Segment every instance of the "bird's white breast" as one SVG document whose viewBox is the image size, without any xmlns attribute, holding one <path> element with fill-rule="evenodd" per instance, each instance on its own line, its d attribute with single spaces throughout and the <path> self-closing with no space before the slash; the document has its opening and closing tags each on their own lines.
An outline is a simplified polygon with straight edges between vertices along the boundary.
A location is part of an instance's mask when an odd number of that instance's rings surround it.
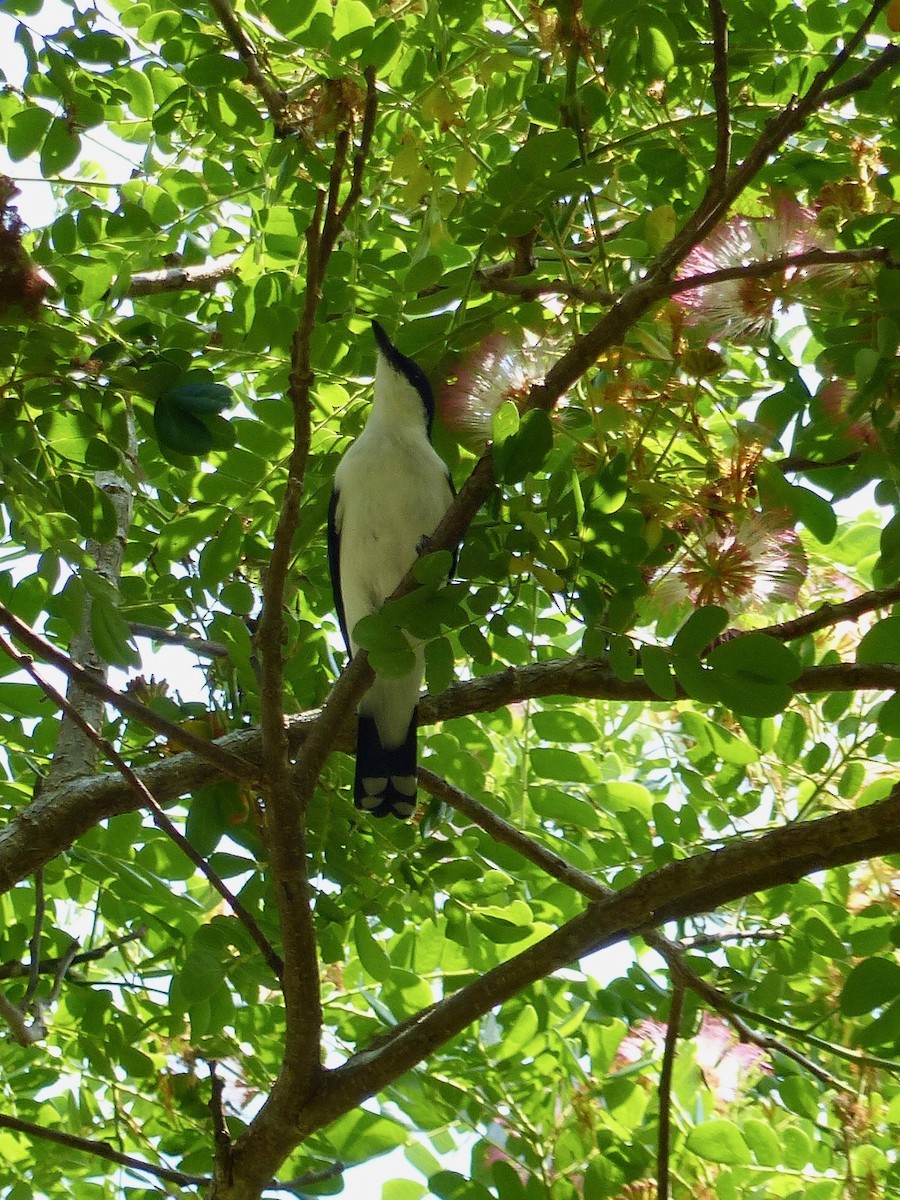
<svg viewBox="0 0 900 1200">
<path fill-rule="evenodd" d="M 413 565 L 422 539 L 435 530 L 453 498 L 444 464 L 423 432 L 400 433 L 385 423 L 371 422 L 344 456 L 334 477 L 338 495 L 336 521 L 340 536 L 340 577 L 347 627 L 351 633 L 358 619 L 377 610 Z"/>
</svg>

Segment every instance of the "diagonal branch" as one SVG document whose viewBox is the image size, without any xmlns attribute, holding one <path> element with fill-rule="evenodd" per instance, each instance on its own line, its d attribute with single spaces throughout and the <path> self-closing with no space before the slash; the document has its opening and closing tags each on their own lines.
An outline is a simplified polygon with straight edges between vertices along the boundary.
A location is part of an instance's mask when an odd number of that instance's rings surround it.
<svg viewBox="0 0 900 1200">
<path fill-rule="evenodd" d="M 900 851 L 900 785 L 886 800 L 855 811 L 838 813 L 803 824 L 796 824 L 665 865 L 600 903 L 594 903 L 567 924 L 424 1012 L 420 1019 L 407 1022 L 399 1036 L 389 1038 L 382 1047 L 357 1054 L 343 1066 L 326 1073 L 323 1088 L 301 1120 L 304 1134 L 322 1127 L 401 1076 L 476 1019 L 532 983 L 594 951 L 626 939 L 648 927 L 696 916 L 752 893 L 797 880 L 815 871 Z"/>
<path fill-rule="evenodd" d="M 258 53 L 252 41 L 239 22 L 229 0 L 209 0 L 210 5 L 223 27 L 246 70 L 248 83 L 257 91 L 264 103 L 275 128 L 276 136 L 283 137 L 292 130 L 286 119 L 288 99 L 285 93 L 275 86 L 262 69 Z"/>
<path fill-rule="evenodd" d="M 846 621 L 854 621 L 860 616 L 870 612 L 889 607 L 900 601 L 900 583 L 883 588 L 867 591 L 838 604 L 826 603 L 814 611 L 793 619 L 768 626 L 755 631 L 788 642 Z M 732 638 L 741 636 L 748 631 L 736 630 L 727 635 Z"/>
<path fill-rule="evenodd" d="M 148 788 L 107 739 L 102 736 L 82 715 L 66 697 L 36 671 L 30 658 L 17 652 L 4 638 L 0 637 L 0 649 L 17 663 L 80 730 L 113 764 L 138 797 L 141 805 L 149 811 L 155 824 L 172 840 L 203 875 L 237 916 L 259 949 L 276 978 L 281 979 L 282 964 L 253 917 L 240 901 L 234 896 L 217 873 L 167 816 Z"/>
<path fill-rule="evenodd" d="M 242 779 L 252 783 L 257 781 L 260 773 L 258 767 L 244 760 L 215 742 L 206 740 L 162 717 L 126 693 L 120 693 L 70 658 L 20 620 L 4 605 L 0 603 L 0 626 L 5 627 L 15 640 L 25 646 L 37 657 L 60 670 L 66 677 L 80 684 L 83 689 L 115 707 L 124 714 L 204 758 L 226 776 Z"/>
<path fill-rule="evenodd" d="M 447 781 L 427 770 L 420 769 L 420 782 L 428 792 L 465 815 L 499 843 L 508 846 L 551 876 L 594 902 L 604 902 L 615 898 L 616 892 L 544 846 Z M 755 1031 L 736 1011 L 733 1000 L 688 967 L 684 952 L 691 947 L 671 940 L 655 929 L 644 928 L 636 931 L 646 943 L 664 959 L 674 979 L 697 994 L 729 1022 L 742 1040 L 756 1045 L 767 1052 L 776 1050 L 793 1059 L 807 1071 L 830 1086 L 846 1090 L 843 1084 L 812 1060 L 775 1038 Z M 697 946 L 701 939 L 695 939 L 690 946 Z M 713 937 L 711 945 L 723 939 Z M 394 1029 L 388 1037 L 396 1036 Z M 763 936 L 758 932 L 750 936 Z"/>
<path fill-rule="evenodd" d="M 614 675 L 604 660 L 587 660 L 576 657 L 505 669 L 489 676 L 454 684 L 438 697 L 423 697 L 419 709 L 419 723 L 426 725 L 499 708 L 533 698 L 564 695 L 593 699 L 666 704 L 640 677 L 625 682 Z M 133 791 L 114 773 L 74 781 L 50 799 L 41 792 L 20 815 L 0 830 L 0 894 L 56 856 L 99 821 L 138 808 Z M 367 685 L 370 669 L 363 651 L 343 671 L 323 709 L 292 716 L 286 725 L 290 749 L 302 748 L 300 759 L 313 738 L 323 738 L 323 756 L 335 746 L 350 751 L 353 741 L 351 709 Z M 891 691 L 900 689 L 900 665 L 843 663 L 806 668 L 791 686 L 795 694 L 862 690 Z M 161 804 L 228 774 L 222 769 L 211 769 L 207 754 L 184 753 L 143 767 L 136 773 Z M 263 761 L 261 732 L 258 728 L 234 731 L 213 744 L 259 772 Z M 282 836 L 288 854 L 292 845 Z M 675 700 L 685 695 L 676 687 Z"/>
<path fill-rule="evenodd" d="M 68 1148 L 78 1150 L 124 1167 L 130 1170 L 149 1174 L 182 1187 L 204 1186 L 210 1182 L 208 1177 L 188 1174 L 174 1169 L 154 1164 L 116 1150 L 107 1143 L 84 1138 L 42 1125 L 35 1124 L 0 1112 L 0 1128 L 24 1134 L 30 1137 L 50 1141 Z"/>
</svg>

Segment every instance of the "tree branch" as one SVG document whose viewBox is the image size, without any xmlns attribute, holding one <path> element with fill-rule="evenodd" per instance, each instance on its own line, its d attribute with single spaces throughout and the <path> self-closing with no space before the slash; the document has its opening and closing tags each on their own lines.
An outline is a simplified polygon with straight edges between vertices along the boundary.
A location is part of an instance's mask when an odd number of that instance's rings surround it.
<svg viewBox="0 0 900 1200">
<path fill-rule="evenodd" d="M 861 615 L 891 606 L 900 601 L 900 583 L 884 588 L 868 591 L 841 603 L 826 603 L 814 611 L 797 618 L 762 628 L 756 632 L 764 633 L 781 641 L 791 641 L 845 621 L 854 621 Z M 730 638 L 742 636 L 746 631 L 740 630 L 729 633 Z"/>
<path fill-rule="evenodd" d="M 202 264 L 170 267 L 133 273 L 126 295 L 130 299 L 153 295 L 184 291 L 208 292 L 215 289 L 219 282 L 235 277 L 235 264 L 239 258 L 239 254 L 229 254 Z"/>
<path fill-rule="evenodd" d="M 677 295 L 682 292 L 697 289 L 728 280 L 763 277 L 793 269 L 809 267 L 877 262 L 896 268 L 897 264 L 890 248 L 877 246 L 849 250 L 833 251 L 817 248 L 803 252 L 755 262 L 702 274 L 680 278 L 671 283 L 666 290 L 666 295 Z"/>
<path fill-rule="evenodd" d="M 684 984 L 676 978 L 673 982 L 669 1016 L 666 1031 L 663 1057 L 660 1072 L 657 1153 L 657 1200 L 669 1200 L 670 1190 L 670 1169 L 672 1079 L 684 999 Z"/>
<path fill-rule="evenodd" d="M 98 747 L 119 772 L 138 797 L 141 805 L 149 811 L 154 822 L 179 848 L 203 875 L 235 914 L 259 949 L 276 978 L 281 979 L 282 963 L 250 913 L 231 892 L 217 873 L 167 816 L 148 788 L 107 739 L 103 737 L 53 685 L 43 679 L 35 669 L 31 659 L 18 653 L 4 638 L 0 637 L 0 649 L 18 664 L 94 745 Z"/>
<path fill-rule="evenodd" d="M 438 697 L 423 696 L 419 709 L 419 725 L 428 725 L 475 713 L 492 711 L 524 700 L 560 694 L 585 698 L 665 704 L 639 677 L 626 683 L 616 677 L 603 661 L 576 658 L 508 668 L 491 676 L 454 684 Z M 138 808 L 133 791 L 116 774 L 76 780 L 53 796 L 52 803 L 42 793 L 0 832 L 0 894 L 59 854 L 99 821 Z M 365 653 L 358 653 L 343 672 L 323 708 L 289 718 L 287 725 L 288 744 L 293 751 L 326 728 L 328 745 L 350 750 L 353 743 L 351 707 L 366 688 L 370 670 Z M 791 687 L 798 694 L 832 691 L 900 689 L 900 665 L 846 663 L 806 668 Z M 220 768 L 211 770 L 208 754 L 182 753 L 135 772 L 161 804 L 229 774 Z M 260 729 L 241 729 L 209 744 L 223 750 L 229 763 L 236 755 L 247 770 L 261 771 L 263 758 Z M 683 691 L 676 688 L 676 698 L 684 699 Z"/>
<path fill-rule="evenodd" d="M 199 755 L 221 771 L 227 777 L 234 777 L 256 784 L 260 775 L 259 768 L 224 748 L 221 741 L 208 741 L 197 736 L 181 726 L 162 717 L 127 694 L 118 692 L 85 668 L 74 662 L 65 654 L 22 622 L 4 605 L 0 604 L 0 626 L 5 627 L 15 640 L 26 646 L 35 656 L 57 668 L 68 678 L 80 684 L 85 691 L 112 705 L 124 714 L 140 722 L 155 732 L 164 736 Z"/>
<path fill-rule="evenodd" d="M 229 0 L 210 0 L 211 7 L 217 16 L 246 70 L 248 83 L 257 91 L 264 103 L 275 128 L 276 135 L 281 138 L 291 131 L 291 126 L 286 117 L 289 102 L 286 94 L 274 85 L 263 71 L 255 46 L 240 24 Z"/>
<path fill-rule="evenodd" d="M 707 0 L 713 34 L 713 60 L 712 83 L 716 114 L 716 153 L 711 175 L 709 197 L 714 202 L 724 190 L 730 165 L 731 133 L 728 87 L 728 38 L 727 15 L 720 0 Z"/>
<path fill-rule="evenodd" d="M 278 1169 L 290 1148 L 297 1144 L 296 1116 L 315 1090 L 321 1075 L 321 1001 L 318 958 L 307 865 L 305 811 L 327 750 L 315 761 L 316 741 L 311 739 L 292 774 L 290 763 L 290 744 L 285 724 L 283 688 L 284 590 L 299 518 L 305 470 L 310 448 L 312 407 L 310 396 L 314 378 L 311 362 L 311 341 L 323 283 L 331 254 L 358 199 L 375 124 L 377 97 L 374 68 L 365 70 L 367 93 L 363 123 L 346 198 L 340 202 L 351 133 L 346 127 L 337 134 L 326 196 L 320 188 L 306 236 L 306 283 L 303 309 L 292 342 L 289 393 L 293 411 L 294 435 L 287 480 L 265 583 L 257 641 L 261 662 L 260 699 L 262 747 L 266 766 L 268 845 L 284 947 L 283 993 L 285 1002 L 286 1034 L 282 1067 L 268 1099 L 233 1149 L 234 1176 L 243 1188 L 249 1171 L 260 1186 Z"/>
<path fill-rule="evenodd" d="M 182 630 L 169 630 L 156 626 L 135 622 L 129 622 L 129 626 L 134 636 L 147 638 L 157 643 L 181 646 L 200 656 L 215 658 L 227 658 L 229 654 L 228 647 L 220 643 L 196 636 L 190 629 Z"/>
<path fill-rule="evenodd" d="M 797 880 L 810 873 L 871 857 L 900 852 L 900 786 L 885 800 L 854 812 L 845 812 L 742 839 L 739 843 L 670 863 L 599 903 L 590 904 L 586 911 L 540 941 L 428 1009 L 420 1017 L 404 1023 L 404 1030 L 376 1049 L 361 1051 L 341 1067 L 326 1073 L 321 1092 L 301 1116 L 304 1135 L 327 1124 L 393 1082 L 476 1019 L 532 983 L 590 953 L 667 922 L 696 916 L 752 893 Z"/>
<path fill-rule="evenodd" d="M 94 949 L 75 953 L 67 965 L 71 966 L 98 960 L 120 946 L 135 940 L 139 940 L 147 934 L 147 927 L 143 925 L 131 933 L 122 936 Z M 31 965 L 15 961 L 0 964 L 0 980 L 23 977 L 30 974 Z M 61 958 L 40 959 L 37 965 L 38 972 L 42 974 L 50 973 L 57 975 L 62 964 L 66 962 L 68 955 Z"/>
<path fill-rule="evenodd" d="M 35 1138 L 53 1142 L 66 1147 L 84 1152 L 135 1171 L 149 1174 L 182 1187 L 204 1186 L 210 1182 L 208 1177 L 188 1174 L 174 1169 L 153 1164 L 116 1150 L 105 1143 L 81 1137 L 0 1113 L 0 1127 Z"/>
</svg>

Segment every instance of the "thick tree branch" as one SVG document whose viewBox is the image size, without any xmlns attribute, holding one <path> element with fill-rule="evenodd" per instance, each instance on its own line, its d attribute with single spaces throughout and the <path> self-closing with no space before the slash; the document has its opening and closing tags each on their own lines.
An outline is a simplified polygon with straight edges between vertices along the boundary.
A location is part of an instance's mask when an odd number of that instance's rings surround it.
<svg viewBox="0 0 900 1200">
<path fill-rule="evenodd" d="M 589 906 L 586 911 L 549 936 L 425 1011 L 418 1021 L 410 1020 L 398 1036 L 390 1037 L 382 1047 L 357 1054 L 342 1067 L 327 1073 L 322 1090 L 301 1118 L 304 1134 L 327 1124 L 394 1081 L 487 1011 L 541 978 L 591 952 L 616 943 L 649 927 L 698 915 L 752 893 L 795 881 L 812 872 L 900 851 L 900 790 L 898 786 L 886 800 L 853 812 L 843 812 L 802 824 L 796 824 L 726 847 L 672 863 L 650 873 L 607 900 Z"/>
<path fill-rule="evenodd" d="M 420 767 L 420 784 L 431 794 L 465 815 L 497 842 L 511 848 L 551 876 L 594 902 L 601 903 L 615 898 L 616 892 L 573 865 L 447 781 Z M 767 1052 L 778 1051 L 791 1058 L 829 1086 L 844 1088 L 830 1073 L 791 1047 L 768 1035 L 757 1033 L 737 1014 L 733 1000 L 688 967 L 684 951 L 704 945 L 715 946 L 727 938 L 743 936 L 737 933 L 710 936 L 705 940 L 697 938 L 688 943 L 673 942 L 654 928 L 634 931 L 666 961 L 674 980 L 693 991 L 728 1021 L 743 1041 L 751 1042 Z M 778 931 L 757 931 L 747 937 L 781 936 Z"/>
<path fill-rule="evenodd" d="M 340 202 L 351 135 L 346 127 L 337 134 L 326 195 L 320 188 L 306 237 L 306 283 L 303 309 L 292 342 L 289 393 L 294 417 L 294 436 L 286 485 L 264 587 L 257 642 L 261 660 L 260 701 L 262 746 L 266 767 L 268 846 L 284 948 L 283 992 L 285 1001 L 286 1035 L 282 1068 L 267 1100 L 233 1150 L 236 1195 L 245 1187 L 246 1164 L 252 1161 L 255 1179 L 274 1174 L 297 1141 L 296 1116 L 316 1088 L 321 1072 L 321 1001 L 318 958 L 307 865 L 305 811 L 324 759 L 314 760 L 315 741 L 305 748 L 293 773 L 290 764 L 290 744 L 284 719 L 283 654 L 285 634 L 284 607 L 285 585 L 299 519 L 304 476 L 311 442 L 312 337 L 323 283 L 330 256 L 361 193 L 362 179 L 371 144 L 378 105 L 374 68 L 366 69 L 367 95 L 362 127 L 345 200 Z M 217 1180 L 213 1195 L 231 1196 L 234 1192 Z"/>
<path fill-rule="evenodd" d="M 490 676 L 455 684 L 438 697 L 423 697 L 419 710 L 419 724 L 427 725 L 544 696 L 569 695 L 583 698 L 665 704 L 639 677 L 627 683 L 617 678 L 603 661 L 572 658 L 507 669 Z M 0 894 L 63 851 L 99 821 L 138 808 L 133 791 L 115 774 L 76 780 L 54 795 L 52 803 L 41 793 L 21 814 L 0 831 Z M 365 689 L 370 669 L 363 653 L 353 659 L 338 681 L 324 708 L 292 717 L 286 724 L 290 748 L 294 751 L 325 726 L 330 743 L 348 751 L 353 743 L 352 705 Z M 795 694 L 813 694 L 827 691 L 900 690 L 900 666 L 893 664 L 844 664 L 806 668 L 792 686 Z M 207 754 L 182 753 L 135 772 L 161 804 L 167 803 L 228 773 L 220 768 L 212 769 Z M 246 729 L 231 733 L 211 744 L 220 749 L 229 763 L 236 755 L 249 770 L 262 770 L 262 743 L 259 729 Z"/>
<path fill-rule="evenodd" d="M 126 295 L 130 299 L 154 295 L 185 291 L 207 292 L 214 290 L 218 283 L 231 279 L 235 274 L 235 265 L 239 255 L 229 254 L 202 264 L 170 267 L 133 273 Z"/>
</svg>

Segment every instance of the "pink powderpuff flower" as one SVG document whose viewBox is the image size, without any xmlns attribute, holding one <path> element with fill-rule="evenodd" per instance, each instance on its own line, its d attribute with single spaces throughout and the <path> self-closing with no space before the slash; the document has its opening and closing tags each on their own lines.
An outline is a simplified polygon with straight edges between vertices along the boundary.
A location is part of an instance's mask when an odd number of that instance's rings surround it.
<svg viewBox="0 0 900 1200">
<path fill-rule="evenodd" d="M 718 1104 L 724 1106 L 736 1100 L 754 1070 L 771 1074 L 771 1068 L 762 1049 L 752 1044 L 740 1042 L 730 1026 L 722 1018 L 706 1013 L 702 1019 L 700 1028 L 693 1042 L 695 1060 Z M 666 1024 L 650 1019 L 645 1019 L 638 1022 L 620 1044 L 613 1067 L 636 1063 L 649 1056 L 656 1058 L 662 1056 L 667 1030 Z"/>
<path fill-rule="evenodd" d="M 835 283 L 846 276 L 848 266 L 816 265 L 803 267 L 791 267 L 764 277 L 746 276 L 719 281 L 674 294 L 673 299 L 686 310 L 688 323 L 707 325 L 718 336 L 749 338 L 767 334 L 778 311 L 798 300 L 798 286 L 814 275 L 819 283 Z M 816 211 L 790 197 L 778 196 L 772 200 L 772 214 L 759 220 L 737 215 L 719 227 L 683 261 L 677 277 L 683 279 L 746 266 L 752 263 L 802 254 L 817 249 L 829 249 L 830 236 L 816 224 Z"/>
<path fill-rule="evenodd" d="M 852 419 L 849 411 L 852 398 L 850 386 L 843 379 L 830 379 L 822 382 L 816 394 L 816 398 L 822 410 L 847 439 L 861 447 L 879 445 L 879 438 L 868 413 L 860 414 L 856 419 Z"/>
<path fill-rule="evenodd" d="M 472 450 L 480 451 L 490 441 L 494 414 L 505 401 L 524 399 L 533 384 L 543 380 L 546 368 L 535 348 L 524 346 L 517 347 L 505 334 L 492 334 L 469 352 L 440 393 L 437 406 L 442 423 Z"/>
<path fill-rule="evenodd" d="M 736 614 L 746 611 L 749 605 L 795 601 L 807 573 L 807 560 L 795 531 L 784 513 L 771 512 L 754 512 L 727 527 L 712 529 L 686 549 L 682 557 L 654 586 L 653 593 L 657 606 L 664 610 L 684 605 L 719 605 Z"/>
<path fill-rule="evenodd" d="M 755 1070 L 771 1074 L 771 1068 L 762 1049 L 755 1045 L 738 1041 L 734 1032 L 722 1018 L 706 1013 L 702 1019 L 700 1030 L 695 1041 L 695 1059 L 702 1072 L 705 1081 L 719 1103 L 725 1105 L 736 1100 L 750 1073 Z"/>
</svg>

